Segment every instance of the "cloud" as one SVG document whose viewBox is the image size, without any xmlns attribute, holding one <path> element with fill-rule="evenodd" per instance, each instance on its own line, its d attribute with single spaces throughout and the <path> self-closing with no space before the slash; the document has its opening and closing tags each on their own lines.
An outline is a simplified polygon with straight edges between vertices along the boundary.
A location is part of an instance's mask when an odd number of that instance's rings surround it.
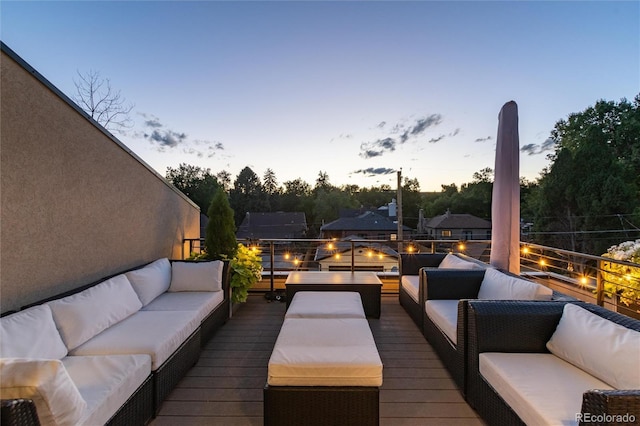
<svg viewBox="0 0 640 426">
<path fill-rule="evenodd" d="M 187 136 L 185 133 L 180 133 L 169 130 L 157 131 L 159 130 L 155 130 L 149 135 L 145 134 L 145 138 L 158 143 L 161 147 L 175 147 L 177 146 L 186 140 Z"/>
<path fill-rule="evenodd" d="M 488 136 L 484 138 L 478 138 L 473 142 L 484 142 L 491 141 L 493 138 L 490 136 Z"/>
<path fill-rule="evenodd" d="M 374 168 L 370 167 L 370 168 L 356 170 L 350 173 L 353 174 L 362 174 L 368 176 L 386 175 L 391 174 L 396 172 L 396 170 L 394 169 L 382 167 Z"/>
<path fill-rule="evenodd" d="M 544 152 L 553 150 L 555 143 L 554 139 L 548 138 L 541 144 L 528 144 L 524 145 L 520 148 L 520 152 L 528 154 L 530 156 L 540 154 Z"/>
<path fill-rule="evenodd" d="M 373 142 L 363 143 L 361 144 L 360 149 L 361 151 L 360 156 L 364 158 L 371 158 L 383 155 L 384 153 L 389 152 L 395 151 L 396 145 L 397 144 L 395 139 L 388 137 L 383 139 L 379 139 Z"/>
<path fill-rule="evenodd" d="M 431 139 L 427 142 L 432 143 L 436 143 L 440 141 L 445 138 L 445 136 L 444 134 L 432 139 Z"/>
<path fill-rule="evenodd" d="M 392 126 L 388 136 L 369 142 L 365 142 L 360 145 L 360 156 L 364 158 L 370 158 L 382 156 L 386 153 L 395 151 L 397 145 L 407 143 L 410 139 L 418 137 L 424 133 L 431 127 L 438 125 L 442 122 L 442 114 L 432 114 L 417 119 L 412 123 L 408 125 L 404 123 L 398 123 Z M 382 121 L 376 127 L 383 130 L 387 125 L 387 121 Z M 444 137 L 444 134 L 442 137 L 430 140 L 429 142 L 436 142 Z M 400 135 L 395 138 L 389 135 Z"/>
<path fill-rule="evenodd" d="M 460 128 L 456 128 L 453 132 L 449 133 L 449 136 L 452 137 L 453 137 L 459 134 L 460 132 Z"/>
</svg>

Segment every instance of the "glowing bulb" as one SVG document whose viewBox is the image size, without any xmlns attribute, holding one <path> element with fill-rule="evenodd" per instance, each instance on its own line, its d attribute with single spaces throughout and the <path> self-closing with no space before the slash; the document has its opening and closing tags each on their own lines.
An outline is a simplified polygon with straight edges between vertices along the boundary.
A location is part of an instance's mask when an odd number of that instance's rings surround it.
<svg viewBox="0 0 640 426">
<path fill-rule="evenodd" d="M 284 255 L 284 259 L 286 260 L 290 259 L 290 255 L 289 253 L 285 253 Z"/>
<path fill-rule="evenodd" d="M 369 250 L 367 253 L 368 258 L 369 257 L 373 257 L 373 251 Z"/>
<path fill-rule="evenodd" d="M 462 243 L 461 242 L 458 246 L 458 247 L 460 251 L 464 251 L 465 249 L 465 245 Z"/>
<path fill-rule="evenodd" d="M 586 285 L 588 282 L 588 280 L 586 276 L 582 276 L 580 279 L 580 283 L 583 285 Z"/>
<path fill-rule="evenodd" d="M 530 250 L 529 249 L 528 247 L 523 247 L 522 251 L 524 254 L 528 254 Z"/>
<path fill-rule="evenodd" d="M 546 261 L 544 259 L 540 259 L 539 264 L 541 265 L 539 266 L 544 266 L 546 265 Z"/>
<path fill-rule="evenodd" d="M 340 253 L 336 253 L 335 256 L 336 259 L 340 259 L 341 257 Z"/>
<path fill-rule="evenodd" d="M 330 250 L 333 250 L 334 248 L 334 247 L 333 243 L 328 243 L 327 247 L 329 251 Z"/>
</svg>

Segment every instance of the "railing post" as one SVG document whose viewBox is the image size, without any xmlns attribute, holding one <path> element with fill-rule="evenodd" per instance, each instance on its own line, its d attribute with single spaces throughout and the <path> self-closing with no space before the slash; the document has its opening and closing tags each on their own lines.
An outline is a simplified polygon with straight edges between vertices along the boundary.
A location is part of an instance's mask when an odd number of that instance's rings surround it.
<svg viewBox="0 0 640 426">
<path fill-rule="evenodd" d="M 355 244 L 353 240 L 351 242 L 351 272 L 353 273 L 355 270 Z"/>
<path fill-rule="evenodd" d="M 274 291 L 274 266 L 275 254 L 274 241 L 270 241 L 270 292 L 273 293 Z"/>
<path fill-rule="evenodd" d="M 596 273 L 596 304 L 600 306 L 604 306 L 604 280 L 601 273 L 603 266 L 603 261 L 598 260 L 597 264 Z"/>
</svg>

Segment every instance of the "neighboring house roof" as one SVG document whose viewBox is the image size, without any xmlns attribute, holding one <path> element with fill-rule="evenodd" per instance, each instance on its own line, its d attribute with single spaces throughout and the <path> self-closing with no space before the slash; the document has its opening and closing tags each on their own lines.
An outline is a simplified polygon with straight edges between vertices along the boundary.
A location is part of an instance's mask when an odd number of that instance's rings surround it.
<svg viewBox="0 0 640 426">
<path fill-rule="evenodd" d="M 397 223 L 386 217 L 371 211 L 367 211 L 359 215 L 352 217 L 341 217 L 321 227 L 321 231 L 397 231 Z M 411 228 L 403 225 L 403 229 L 411 230 Z"/>
<path fill-rule="evenodd" d="M 447 213 L 442 215 L 434 217 L 428 220 L 425 225 L 426 228 L 441 229 L 491 229 L 491 222 L 481 218 L 468 214 L 457 214 Z"/>
<path fill-rule="evenodd" d="M 304 236 L 307 230 L 306 216 L 304 212 L 248 212 L 245 217 L 235 236 L 240 239 L 249 238 L 299 238 Z"/>
</svg>

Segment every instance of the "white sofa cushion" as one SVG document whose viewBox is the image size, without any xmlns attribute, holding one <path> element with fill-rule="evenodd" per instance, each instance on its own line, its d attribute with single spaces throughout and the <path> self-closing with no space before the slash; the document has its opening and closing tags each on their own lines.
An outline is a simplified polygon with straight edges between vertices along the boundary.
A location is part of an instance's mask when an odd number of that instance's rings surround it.
<svg viewBox="0 0 640 426">
<path fill-rule="evenodd" d="M 171 284 L 169 288 L 169 292 L 192 291 L 218 291 L 222 290 L 222 284 L 223 262 L 218 260 L 217 261 L 197 262 L 172 262 L 172 273 Z"/>
<path fill-rule="evenodd" d="M 449 253 L 444 258 L 438 266 L 439 269 L 457 269 L 468 270 L 483 269 L 481 266 L 475 263 L 464 260 L 457 256 L 453 254 Z"/>
<path fill-rule="evenodd" d="M 359 318 L 366 319 L 361 297 L 358 292 L 338 291 L 334 292 L 330 291 L 300 291 L 295 293 L 293 298 L 285 315 L 285 318 Z"/>
<path fill-rule="evenodd" d="M 482 376 L 496 391 L 522 420 L 529 425 L 577 425 L 576 414 L 581 412 L 582 396 L 585 391 L 592 389 L 612 389 L 608 385 L 580 369 L 551 354 L 531 353 L 481 353 L 479 357 L 479 369 Z"/>
<path fill-rule="evenodd" d="M 268 384 L 276 386 L 382 386 L 382 364 L 367 320 L 352 318 L 287 318 L 284 322 L 274 347 L 268 366 Z"/>
<path fill-rule="evenodd" d="M 68 349 L 72 350 L 111 326 L 128 317 L 139 310 L 143 306 L 125 275 L 121 274 L 97 285 L 76 294 L 57 300 L 52 301 L 47 303 L 51 308 L 56 324 Z"/>
<path fill-rule="evenodd" d="M 160 367 L 193 332 L 201 325 L 195 312 L 187 311 L 139 311 L 126 319 L 114 325 L 69 353 L 75 356 L 129 354 L 147 354 L 151 356 L 153 372 Z"/>
<path fill-rule="evenodd" d="M 67 355 L 67 349 L 57 329 L 49 305 L 40 305 L 0 318 L 0 358 L 28 358 L 51 359 L 60 359 Z"/>
<path fill-rule="evenodd" d="M 86 403 L 60 360 L 31 359 L 17 358 L 5 358 L 0 360 L 0 399 L 7 399 L 20 398 L 33 399 L 40 422 L 44 425 L 65 425 L 72 426 L 78 424 L 87 407 Z"/>
<path fill-rule="evenodd" d="M 417 303 L 419 303 L 419 284 L 420 280 L 418 275 L 401 275 L 401 285 L 404 289 L 412 298 Z"/>
<path fill-rule="evenodd" d="M 168 290 L 171 282 L 171 266 L 168 258 L 161 258 L 137 270 L 130 271 L 125 274 L 141 301 L 144 307 L 157 297 Z"/>
<path fill-rule="evenodd" d="M 425 312 L 427 315 L 433 322 L 449 339 L 455 346 L 457 343 L 457 330 L 458 304 L 459 300 L 427 300 L 425 303 Z"/>
<path fill-rule="evenodd" d="M 478 299 L 499 300 L 550 300 L 552 296 L 552 291 L 551 289 L 536 283 L 508 275 L 492 268 L 485 269 L 484 277 L 479 290 Z"/>
<path fill-rule="evenodd" d="M 224 301 L 224 296 L 223 292 L 176 292 L 174 293 L 164 293 L 158 297 L 149 304 L 141 309 L 144 311 L 192 311 L 196 312 L 197 319 L 201 322 Z"/>
<path fill-rule="evenodd" d="M 78 424 L 87 425 L 103 425 L 119 410 L 136 390 L 151 374 L 151 358 L 147 355 L 111 355 L 107 356 L 73 356 L 64 358 L 62 362 L 81 395 L 88 405 Z"/>
<path fill-rule="evenodd" d="M 617 389 L 640 389 L 640 332 L 623 327 L 573 304 L 566 304 L 561 318 L 556 330 L 547 344 L 547 348 L 555 355 L 598 378 Z"/>
</svg>

